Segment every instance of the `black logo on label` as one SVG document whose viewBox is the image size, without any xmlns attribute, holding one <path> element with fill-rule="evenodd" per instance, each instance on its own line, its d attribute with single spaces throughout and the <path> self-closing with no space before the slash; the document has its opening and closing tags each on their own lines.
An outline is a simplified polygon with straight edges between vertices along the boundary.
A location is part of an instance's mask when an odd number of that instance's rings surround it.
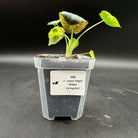
<svg viewBox="0 0 138 138">
<path fill-rule="evenodd" d="M 53 81 L 53 85 L 57 85 L 58 83 L 58 81 L 54 82 Z"/>
</svg>

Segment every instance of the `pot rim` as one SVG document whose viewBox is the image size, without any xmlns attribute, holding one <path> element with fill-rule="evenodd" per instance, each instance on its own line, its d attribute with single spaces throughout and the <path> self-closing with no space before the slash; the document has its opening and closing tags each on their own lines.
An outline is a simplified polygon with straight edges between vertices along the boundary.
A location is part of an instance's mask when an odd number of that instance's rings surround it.
<svg viewBox="0 0 138 138">
<path fill-rule="evenodd" d="M 35 56 L 34 59 L 35 66 L 36 68 L 51 69 L 84 69 L 84 70 L 88 69 L 92 69 L 94 68 L 95 60 L 97 59 L 92 59 L 91 57 L 84 55 L 79 55 L 77 59 L 69 58 L 67 58 L 63 57 L 64 56 L 62 55 L 64 54 L 46 54 L 48 55 L 57 56 L 59 57 L 60 58 L 51 58 L 39 57 L 39 56 L 44 54 L 39 54 Z M 58 56 L 63 56 L 60 57 Z"/>
</svg>

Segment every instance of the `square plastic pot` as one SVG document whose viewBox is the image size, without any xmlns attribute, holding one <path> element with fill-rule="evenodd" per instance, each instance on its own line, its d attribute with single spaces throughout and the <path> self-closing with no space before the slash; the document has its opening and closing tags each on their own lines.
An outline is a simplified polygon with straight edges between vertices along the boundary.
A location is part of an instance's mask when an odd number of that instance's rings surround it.
<svg viewBox="0 0 138 138">
<path fill-rule="evenodd" d="M 82 116 L 85 102 L 90 75 L 92 69 L 94 69 L 95 59 L 93 59 L 87 56 L 79 56 L 79 58 L 77 59 L 67 59 L 63 57 L 60 57 L 63 55 L 55 54 L 48 54 L 51 56 L 55 56 L 60 58 L 48 58 L 42 57 L 39 55 L 35 56 L 34 58 L 35 68 L 36 66 L 38 72 L 38 76 L 40 92 L 41 104 L 43 117 L 49 120 L 54 120 L 56 116 L 57 117 L 71 117 L 72 120 L 76 120 L 80 118 Z M 50 72 L 56 70 L 56 71 L 60 70 L 64 70 L 70 71 L 68 70 L 79 71 L 85 71 L 86 73 L 85 80 L 85 86 L 84 95 L 51 95 L 50 92 Z"/>
</svg>

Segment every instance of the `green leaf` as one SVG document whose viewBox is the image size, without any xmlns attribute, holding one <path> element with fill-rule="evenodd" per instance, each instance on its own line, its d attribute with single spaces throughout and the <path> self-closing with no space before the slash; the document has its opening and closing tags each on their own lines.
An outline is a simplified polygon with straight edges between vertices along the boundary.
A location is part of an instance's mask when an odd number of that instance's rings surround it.
<svg viewBox="0 0 138 138">
<path fill-rule="evenodd" d="M 52 28 L 48 34 L 49 40 L 49 45 L 48 43 L 49 46 L 57 43 L 61 40 L 64 36 L 65 31 L 64 30 L 62 27 L 57 26 L 53 28 Z"/>
<path fill-rule="evenodd" d="M 79 41 L 77 39 L 73 38 L 71 39 L 69 39 L 66 49 L 66 57 L 71 57 L 73 50 L 79 45 Z"/>
<path fill-rule="evenodd" d="M 120 27 L 121 28 L 120 24 L 119 23 L 119 22 L 115 16 L 111 15 L 108 11 L 102 10 L 99 14 L 101 18 L 105 23 L 106 24 L 112 27 Z"/>
<path fill-rule="evenodd" d="M 76 34 L 80 32 L 85 28 L 88 23 L 88 21 L 87 21 L 81 17 L 75 14 L 69 12 L 63 11 L 61 12 L 59 12 L 59 18 L 62 19 L 61 23 L 63 27 L 67 33 L 71 33 L 73 27 L 73 32 Z"/>
<path fill-rule="evenodd" d="M 55 26 L 59 24 L 57 23 L 60 23 L 62 19 L 57 20 L 53 21 L 52 21 L 47 24 L 48 25 L 54 25 Z"/>
<path fill-rule="evenodd" d="M 89 54 L 91 57 L 91 58 L 95 59 L 95 56 L 93 50 L 90 50 Z"/>
<path fill-rule="evenodd" d="M 73 38 L 69 40 L 69 44 L 68 44 L 71 49 L 74 50 L 77 46 L 78 48 L 79 42 L 77 39 Z"/>
</svg>

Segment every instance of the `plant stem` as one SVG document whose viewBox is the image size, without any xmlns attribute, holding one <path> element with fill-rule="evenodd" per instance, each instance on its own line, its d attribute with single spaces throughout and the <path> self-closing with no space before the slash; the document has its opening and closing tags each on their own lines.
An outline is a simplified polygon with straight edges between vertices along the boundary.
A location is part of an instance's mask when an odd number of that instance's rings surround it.
<svg viewBox="0 0 138 138">
<path fill-rule="evenodd" d="M 73 28 L 72 26 L 71 37 L 68 41 L 68 43 L 66 43 L 66 50 L 65 57 L 71 57 L 73 49 L 72 45 L 73 47 L 73 42 L 72 44 L 73 40 Z"/>
<path fill-rule="evenodd" d="M 102 19 L 101 21 L 93 25 L 83 32 L 77 39 L 78 40 L 87 32 L 91 29 L 103 22 L 104 22 Z"/>
<path fill-rule="evenodd" d="M 72 57 L 78 55 L 84 55 L 89 54 L 89 52 L 85 52 L 87 53 L 75 54 L 71 55 L 70 57 Z"/>
<path fill-rule="evenodd" d="M 73 37 L 73 26 L 72 28 L 71 37 L 71 41 Z"/>
<path fill-rule="evenodd" d="M 69 41 L 69 37 L 64 33 L 65 39 L 66 37 Z"/>
<path fill-rule="evenodd" d="M 68 44 L 67 39 L 68 38 L 64 37 L 65 38 L 66 46 Z"/>
</svg>

